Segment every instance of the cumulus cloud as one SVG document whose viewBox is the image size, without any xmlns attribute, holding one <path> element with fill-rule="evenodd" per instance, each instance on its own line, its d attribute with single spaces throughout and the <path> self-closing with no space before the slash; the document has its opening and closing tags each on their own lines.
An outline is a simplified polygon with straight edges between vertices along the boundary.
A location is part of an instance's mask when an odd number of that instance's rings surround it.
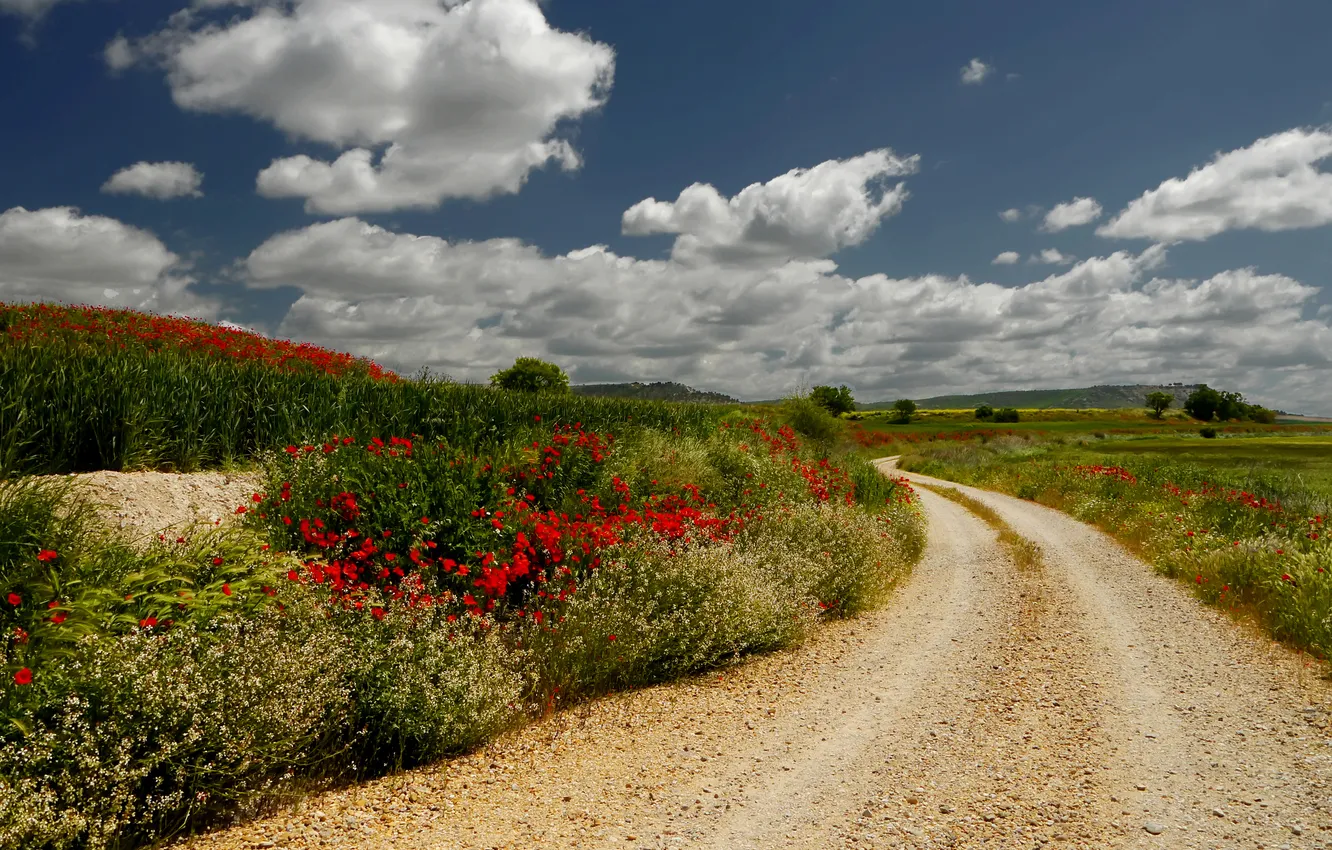
<svg viewBox="0 0 1332 850">
<path fill-rule="evenodd" d="M 200 317 L 214 314 L 217 306 L 188 290 L 192 279 L 186 275 L 182 260 L 150 233 L 107 217 L 81 214 L 76 208 L 62 207 L 31 210 L 16 206 L 0 214 L 0 300 L 15 301 L 51 300 L 172 312 L 186 312 Z"/>
<path fill-rule="evenodd" d="M 696 183 L 683 190 L 675 201 L 643 200 L 624 212 L 622 219 L 623 234 L 678 234 L 672 250 L 673 259 L 682 263 L 765 263 L 793 257 L 822 258 L 844 247 L 860 244 L 874 232 L 882 220 L 899 212 L 908 194 L 903 183 L 890 184 L 891 179 L 917 172 L 919 156 L 901 157 L 885 148 L 844 160 L 829 160 L 808 169 L 794 169 L 765 183 L 754 183 L 728 199 L 711 185 Z"/>
<path fill-rule="evenodd" d="M 1056 265 L 1066 265 L 1075 262 L 1076 258 L 1065 254 L 1054 248 L 1048 248 L 1030 256 L 1028 262 L 1033 263 Z"/>
<path fill-rule="evenodd" d="M 800 383 L 849 383 L 865 399 L 1004 386 L 1170 379 L 1212 381 L 1275 403 L 1297 404 L 1304 387 L 1332 376 L 1332 331 L 1327 320 L 1301 318 L 1319 290 L 1286 277 L 1240 268 L 1199 281 L 1152 277 L 1165 260 L 1163 247 L 1091 258 L 1017 288 L 938 275 L 899 279 L 880 274 L 854 279 L 839 274 L 832 260 L 778 260 L 769 265 L 736 266 L 627 258 L 598 245 L 552 257 L 514 238 L 454 243 L 435 237 L 396 233 L 351 217 L 276 235 L 246 258 L 242 271 L 253 287 L 294 286 L 301 292 L 278 333 L 346 348 L 411 371 L 424 364 L 462 379 L 481 379 L 522 353 L 548 357 L 566 366 L 577 381 L 672 379 L 752 397 L 772 397 Z"/>
<path fill-rule="evenodd" d="M 1048 211 L 1040 228 L 1043 232 L 1054 233 L 1073 227 L 1085 225 L 1099 218 L 1103 211 L 1101 205 L 1092 197 L 1076 197 L 1071 201 L 1058 204 Z"/>
<path fill-rule="evenodd" d="M 1315 227 L 1332 223 L 1332 174 L 1317 167 L 1332 154 L 1332 130 L 1324 129 L 1295 129 L 1260 139 L 1248 147 L 1218 154 L 1208 163 L 1193 170 L 1186 178 L 1171 178 L 1139 197 L 1097 231 L 1098 235 L 1122 238 L 1146 238 L 1165 242 L 1203 240 L 1228 230 L 1251 228 L 1270 231 Z"/>
<path fill-rule="evenodd" d="M 976 85 L 983 83 L 985 79 L 991 75 L 994 70 L 993 66 L 987 64 L 978 58 L 972 58 L 969 63 L 960 69 L 960 79 L 963 84 Z"/>
<path fill-rule="evenodd" d="M 165 200 L 184 197 L 203 197 L 200 187 L 204 176 L 192 164 L 181 162 L 161 162 L 153 163 L 142 161 L 116 172 L 102 187 L 102 192 L 117 194 L 136 194 L 160 200 Z"/>
<path fill-rule="evenodd" d="M 1020 257 L 1019 253 L 1015 251 L 1007 251 L 999 253 L 992 261 L 992 264 L 999 265 L 1010 265 L 1015 264 L 1019 261 Z"/>
<path fill-rule="evenodd" d="M 1021 219 L 1022 213 L 1018 208 L 1010 208 L 1000 212 L 999 216 L 1004 222 L 1013 223 Z"/>
<path fill-rule="evenodd" d="M 329 145 L 342 152 L 332 161 L 304 154 L 275 160 L 257 176 L 257 189 L 267 197 L 304 197 L 307 211 L 333 214 L 436 207 L 446 198 L 480 199 L 519 190 L 532 170 L 553 162 L 565 169 L 577 169 L 581 160 L 569 141 L 557 135 L 557 125 L 585 116 L 606 102 L 613 74 L 614 52 L 608 45 L 551 27 L 536 0 L 231 0 L 207 0 L 173 17 L 166 29 L 140 41 L 118 39 L 106 47 L 105 59 L 114 70 L 154 59 L 165 66 L 174 101 L 183 109 L 216 113 L 242 113 L 270 123 L 292 137 Z M 216 21 L 214 9 L 227 9 L 230 17 Z"/>
</svg>

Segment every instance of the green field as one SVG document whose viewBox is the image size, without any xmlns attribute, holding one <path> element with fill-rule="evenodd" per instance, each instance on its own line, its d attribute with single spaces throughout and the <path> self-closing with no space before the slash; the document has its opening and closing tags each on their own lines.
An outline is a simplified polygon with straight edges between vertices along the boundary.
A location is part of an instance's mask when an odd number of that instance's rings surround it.
<svg viewBox="0 0 1332 850">
<path fill-rule="evenodd" d="M 1256 426 L 1205 439 L 1191 426 L 1154 434 L 1149 428 L 1094 431 L 1073 420 L 1041 431 L 1030 430 L 981 439 L 957 439 L 957 432 L 922 442 L 895 442 L 904 469 L 999 491 L 1058 508 L 1115 536 L 1162 572 L 1185 581 L 1204 600 L 1258 621 L 1278 638 L 1325 658 L 1332 657 L 1332 546 L 1326 532 L 1332 505 L 1332 432 L 1321 425 Z"/>
<path fill-rule="evenodd" d="M 1293 473 L 1303 477 L 1310 485 L 1332 489 L 1332 435 L 1314 436 L 1286 436 L 1274 435 L 1239 436 L 1209 440 L 1196 437 L 1163 437 L 1082 441 L 1064 451 L 1101 458 L 1105 462 L 1147 461 L 1196 464 L 1225 470 L 1229 473 L 1240 472 L 1257 475 L 1272 473 Z"/>
</svg>

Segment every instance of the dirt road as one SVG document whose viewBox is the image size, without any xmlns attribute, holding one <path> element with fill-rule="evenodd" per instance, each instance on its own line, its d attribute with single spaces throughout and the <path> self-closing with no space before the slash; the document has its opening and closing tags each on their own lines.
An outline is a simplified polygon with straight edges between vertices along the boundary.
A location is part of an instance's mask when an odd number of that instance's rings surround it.
<svg viewBox="0 0 1332 850">
<path fill-rule="evenodd" d="M 1044 550 L 1044 567 L 1018 570 L 990 528 L 957 504 L 924 491 L 931 538 L 926 557 L 884 611 L 830 627 L 802 648 L 757 660 L 725 673 L 606 699 L 531 726 L 471 757 L 309 800 L 303 809 L 195 840 L 196 847 L 517 848 L 592 847 L 804 848 L 959 847 L 1323 847 L 1332 843 L 1327 725 L 1332 690 L 1293 655 L 1236 627 L 1087 527 L 1053 511 L 1007 497 L 968 490 Z"/>
</svg>

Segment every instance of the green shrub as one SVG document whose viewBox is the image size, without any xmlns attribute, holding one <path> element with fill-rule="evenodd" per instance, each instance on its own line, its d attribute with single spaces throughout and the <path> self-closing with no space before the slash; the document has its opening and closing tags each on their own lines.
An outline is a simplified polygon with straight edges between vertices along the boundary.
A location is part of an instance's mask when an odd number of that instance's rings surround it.
<svg viewBox="0 0 1332 850">
<path fill-rule="evenodd" d="M 519 357 L 512 366 L 493 375 L 490 380 L 492 385 L 505 390 L 525 392 L 569 392 L 569 379 L 562 369 L 555 364 L 532 357 Z"/>
<path fill-rule="evenodd" d="M 843 431 L 844 423 L 807 397 L 792 397 L 783 401 L 781 409 L 782 418 L 799 434 L 814 443 L 824 455 L 832 451 Z"/>
<path fill-rule="evenodd" d="M 987 404 L 983 404 L 976 407 L 974 414 L 976 419 L 981 420 L 987 420 L 993 418 L 995 412 L 993 407 Z"/>
<path fill-rule="evenodd" d="M 1218 433 L 1217 429 L 1209 426 L 1204 426 L 1199 431 L 1200 436 L 1206 439 L 1213 439 L 1217 437 Z"/>
<path fill-rule="evenodd" d="M 856 408 L 856 403 L 852 394 L 848 387 L 843 385 L 837 388 L 829 386 L 816 386 L 809 392 L 809 398 L 835 416 L 852 413 Z"/>
<path fill-rule="evenodd" d="M 1018 410 L 1014 408 L 1002 408 L 994 412 L 993 421 L 997 423 L 1015 423 L 1020 421 L 1020 415 Z"/>
</svg>

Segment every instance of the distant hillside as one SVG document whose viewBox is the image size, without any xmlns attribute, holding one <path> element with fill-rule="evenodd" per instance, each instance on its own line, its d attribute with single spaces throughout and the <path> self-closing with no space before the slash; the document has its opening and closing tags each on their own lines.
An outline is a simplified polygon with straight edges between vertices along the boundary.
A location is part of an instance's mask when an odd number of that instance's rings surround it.
<svg viewBox="0 0 1332 850">
<path fill-rule="evenodd" d="M 580 395 L 680 402 L 723 403 L 737 403 L 736 399 L 720 393 L 699 390 L 674 382 L 666 382 L 644 383 L 635 382 L 631 383 L 578 385 L 571 387 L 572 391 Z"/>
<path fill-rule="evenodd" d="M 1013 407 L 1021 409 L 1063 408 L 1068 409 L 1097 408 L 1108 409 L 1142 407 L 1147 394 L 1158 390 L 1175 395 L 1174 407 L 1178 408 L 1197 385 L 1174 384 L 1170 385 L 1109 385 L 1072 389 L 1001 391 L 971 394 L 939 396 L 915 400 L 920 407 L 926 409 L 969 409 L 984 403 L 997 407 Z M 891 401 L 860 405 L 863 410 L 883 409 L 893 406 Z"/>
</svg>

